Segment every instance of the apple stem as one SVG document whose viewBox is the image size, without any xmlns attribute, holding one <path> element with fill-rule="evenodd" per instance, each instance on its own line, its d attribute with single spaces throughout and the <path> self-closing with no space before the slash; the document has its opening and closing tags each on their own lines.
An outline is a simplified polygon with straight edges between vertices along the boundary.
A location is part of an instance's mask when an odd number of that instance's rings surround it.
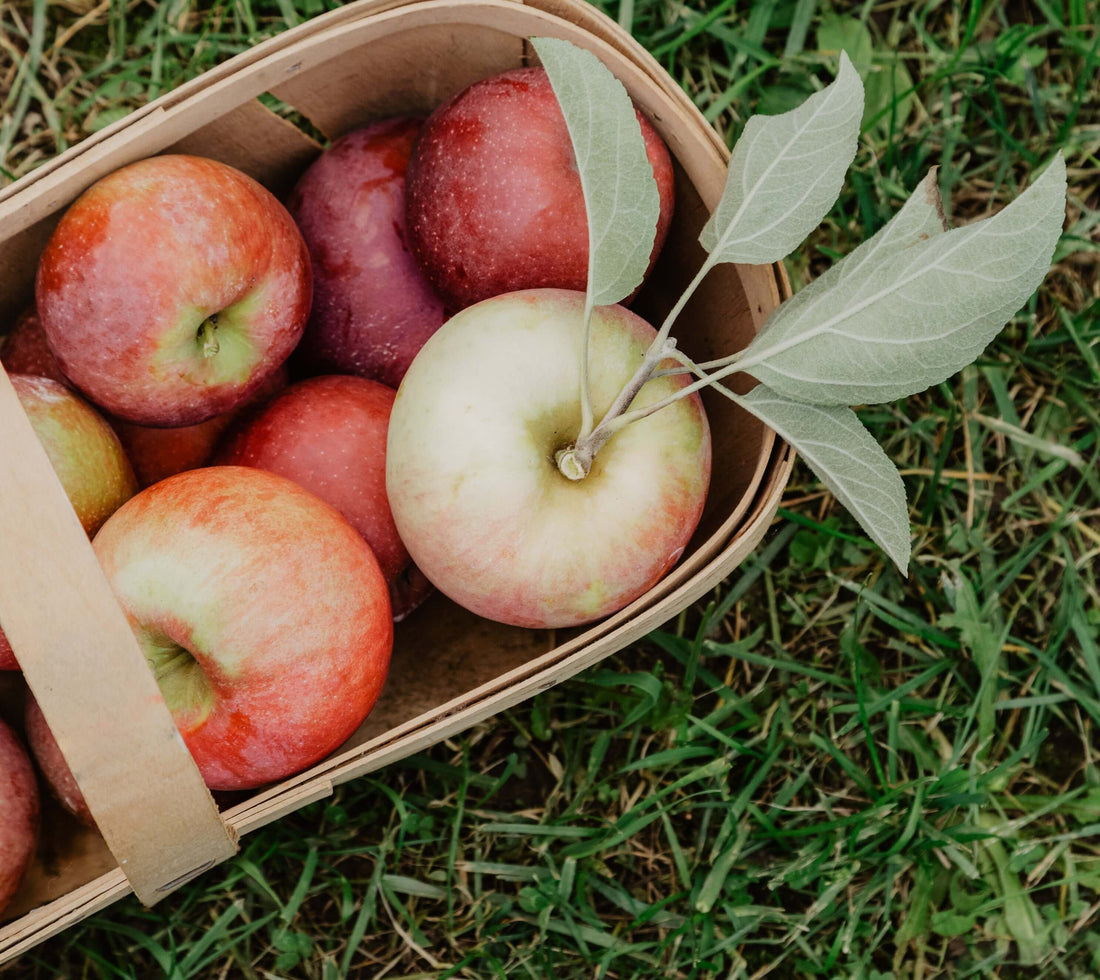
<svg viewBox="0 0 1100 980">
<path fill-rule="evenodd" d="M 673 324 L 705 277 L 718 262 L 711 252 L 666 317 L 632 378 L 623 388 L 598 424 L 592 425 L 593 417 L 589 398 L 587 372 L 587 355 L 588 323 L 591 313 L 591 299 L 586 300 L 585 349 L 582 353 L 582 422 L 581 431 L 575 443 L 555 453 L 555 461 L 560 472 L 570 480 L 580 480 L 587 476 L 597 453 L 612 436 L 627 425 L 640 420 L 706 387 L 714 387 L 736 400 L 733 393 L 719 384 L 719 380 L 739 371 L 743 351 L 715 361 L 697 365 L 676 349 L 676 338 L 670 335 Z M 629 412 L 628 408 L 642 387 L 652 378 L 693 372 L 699 380 L 644 408 Z M 669 358 L 675 358 L 682 366 L 658 371 L 658 364 Z"/>
<path fill-rule="evenodd" d="M 706 372 L 728 367 L 739 362 L 744 355 L 744 351 L 740 351 L 722 358 L 709 361 L 696 363 L 681 355 L 676 358 L 682 363 L 680 367 L 669 368 L 654 372 L 653 378 L 678 376 L 689 373 L 695 374 L 699 378 L 709 377 Z"/>
<path fill-rule="evenodd" d="M 575 445 L 558 451 L 555 455 L 555 461 L 560 473 L 571 481 L 578 481 L 584 479 L 590 471 L 593 459 L 591 454 L 579 450 Z"/>
<path fill-rule="evenodd" d="M 661 362 L 676 353 L 676 339 L 669 337 L 659 346 L 655 344 L 650 347 L 632 378 L 622 389 L 599 423 L 585 434 L 584 429 L 573 445 L 557 452 L 555 458 L 559 471 L 570 480 L 579 480 L 587 476 L 597 453 L 610 438 L 621 426 L 616 424 L 616 419 L 628 417 L 624 414 L 640 390 L 651 378 Z"/>
<path fill-rule="evenodd" d="M 737 402 L 739 398 L 719 383 L 723 379 L 740 371 L 741 363 L 735 358 L 725 359 L 727 363 L 720 369 L 711 374 L 706 373 L 701 367 L 684 358 L 680 359 L 686 370 L 697 375 L 699 379 L 668 396 L 642 409 L 621 414 L 613 419 L 607 420 L 609 430 L 603 441 L 627 425 L 645 418 L 659 410 L 708 387 L 716 389 Z M 604 427 L 602 421 L 596 430 Z"/>
<path fill-rule="evenodd" d="M 589 361 L 591 330 L 591 322 L 594 306 L 590 289 L 586 292 L 584 313 L 583 344 L 581 355 L 581 368 L 580 373 L 581 387 L 580 391 L 581 423 L 578 441 L 587 437 L 593 429 L 595 420 L 591 402 L 589 371 Z M 580 477 L 570 477 L 575 480 Z"/>
<path fill-rule="evenodd" d="M 211 357 L 219 353 L 220 347 L 217 335 L 217 313 L 213 313 L 201 323 L 196 337 L 201 341 L 203 357 Z"/>
</svg>

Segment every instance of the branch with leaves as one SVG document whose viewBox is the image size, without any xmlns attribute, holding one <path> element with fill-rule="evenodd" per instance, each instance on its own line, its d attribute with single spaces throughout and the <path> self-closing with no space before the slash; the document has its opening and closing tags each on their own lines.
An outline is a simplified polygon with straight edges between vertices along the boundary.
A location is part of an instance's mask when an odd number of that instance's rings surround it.
<svg viewBox="0 0 1100 980">
<path fill-rule="evenodd" d="M 863 83 L 844 54 L 836 80 L 794 110 L 774 117 L 752 116 L 732 152 L 723 196 L 699 235 L 708 258 L 666 318 L 636 374 L 601 420 L 594 420 L 587 388 L 587 361 L 582 372 L 582 426 L 573 444 L 558 455 L 559 469 L 572 479 L 584 479 L 598 450 L 620 429 L 705 386 L 722 392 L 785 439 L 904 574 L 910 559 L 909 518 L 904 486 L 895 466 L 849 406 L 895 401 L 941 382 L 975 360 L 1045 279 L 1065 216 L 1066 168 L 1060 153 L 1021 196 L 994 216 L 949 231 L 933 169 L 885 227 L 772 312 L 750 345 L 719 360 L 696 365 L 679 352 L 671 332 L 677 317 L 708 272 L 720 263 L 763 264 L 781 261 L 819 225 L 837 199 L 856 152 L 864 103 Z M 625 90 L 594 55 L 564 41 L 542 38 L 533 40 L 562 108 L 578 162 L 589 219 L 589 270 L 585 324 L 594 306 L 621 302 L 642 281 L 654 239 L 658 209 L 657 194 L 632 104 Z M 669 400 L 631 412 L 632 399 L 650 378 L 687 371 L 698 377 Z M 761 383 L 742 397 L 720 382 L 741 371 Z M 672 357 L 680 367 L 662 367 Z"/>
</svg>

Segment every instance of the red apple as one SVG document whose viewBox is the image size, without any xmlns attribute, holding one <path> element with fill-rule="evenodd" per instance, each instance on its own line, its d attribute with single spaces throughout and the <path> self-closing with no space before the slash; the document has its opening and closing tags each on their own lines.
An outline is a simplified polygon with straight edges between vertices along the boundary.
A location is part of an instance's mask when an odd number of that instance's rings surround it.
<svg viewBox="0 0 1100 980">
<path fill-rule="evenodd" d="M 25 705 L 25 726 L 27 742 L 34 760 L 55 797 L 65 809 L 76 816 L 88 826 L 94 826 L 94 820 L 83 795 L 47 723 L 37 700 L 28 693 Z"/>
<path fill-rule="evenodd" d="M 474 83 L 437 109 L 426 122 L 414 148 L 407 172 L 408 242 L 429 280 L 451 309 L 457 310 L 487 297 L 519 289 L 547 286 L 584 290 L 586 285 L 588 254 L 587 216 L 577 166 L 565 121 L 544 69 L 523 67 Z M 673 168 L 667 148 L 648 120 L 638 113 L 646 148 L 658 185 L 661 207 L 651 265 L 665 239 L 673 212 Z"/>
<path fill-rule="evenodd" d="M 36 778 L 30 759 L 14 732 L 0 720 L 0 915 L 10 902 L 35 852 L 38 830 L 39 802 Z"/>
<path fill-rule="evenodd" d="M 114 511 L 137 492 L 137 484 L 130 464 L 118 438 L 105 419 L 81 397 L 60 383 L 49 378 L 13 374 L 10 379 L 21 404 L 48 456 L 86 532 L 92 536 Z M 0 669 L 17 669 L 18 665 L 7 640 L 0 629 Z"/>
<path fill-rule="evenodd" d="M 205 465 L 211 460 L 220 439 L 235 419 L 264 403 L 288 385 L 288 369 L 283 365 L 276 369 L 240 408 L 193 425 L 168 428 L 138 425 L 119 419 L 111 419 L 111 423 L 131 461 L 140 487 L 144 488 L 177 473 Z"/>
<path fill-rule="evenodd" d="M 285 477 L 249 467 L 211 466 L 180 473 L 139 492 L 109 519 L 93 540 L 94 550 L 155 675 L 172 715 L 207 784 L 213 789 L 246 789 L 274 781 L 305 768 L 333 751 L 354 732 L 374 705 L 386 676 L 394 636 L 387 588 L 374 555 L 359 533 L 332 507 Z"/>
<path fill-rule="evenodd" d="M 63 374 L 49 347 L 36 310 L 33 306 L 24 311 L 17 319 L 10 333 L 0 347 L 0 361 L 10 374 L 27 374 L 50 378 L 68 386 L 68 380 Z"/>
<path fill-rule="evenodd" d="M 415 563 L 440 591 L 478 615 L 516 625 L 535 627 L 571 626 L 598 619 L 623 607 L 655 584 L 680 558 L 701 516 L 709 484 L 711 449 L 709 427 L 698 394 L 686 397 L 620 429 L 600 448 L 586 476 L 569 479 L 556 462 L 559 451 L 567 454 L 581 432 L 581 350 L 584 344 L 584 293 L 540 288 L 503 294 L 456 313 L 424 346 L 399 389 L 391 415 L 387 448 L 387 491 L 397 528 Z M 588 377 L 595 419 L 601 419 L 642 362 L 657 331 L 622 306 L 602 306 L 593 313 Z M 675 393 L 689 382 L 683 375 L 650 379 L 633 399 L 632 408 L 641 409 Z"/>
<path fill-rule="evenodd" d="M 168 426 L 191 425 L 240 406 L 288 356 L 302 334 L 312 294 L 308 253 L 293 220 L 273 195 L 248 176 L 218 161 L 184 155 L 166 155 L 142 160 L 111 173 L 84 192 L 65 212 L 42 253 L 36 280 L 36 303 L 49 344 L 64 374 L 93 401 L 114 416 L 142 424 Z"/>
<path fill-rule="evenodd" d="M 305 171 L 286 203 L 302 232 L 310 252 L 314 275 L 314 295 L 310 317 L 295 356 L 310 374 L 349 373 L 376 380 L 396 388 L 417 351 L 444 320 L 443 302 L 430 287 L 408 250 L 405 239 L 405 172 L 411 148 L 423 120 L 401 117 L 377 122 L 339 138 Z"/>
<path fill-rule="evenodd" d="M 291 479 L 334 506 L 361 534 L 375 554 L 387 583 L 393 585 L 409 563 L 409 554 L 399 538 L 385 493 L 385 458 L 388 423 L 395 392 L 381 383 L 350 375 L 330 375 L 307 379 L 290 386 L 238 429 L 230 433 L 215 459 L 218 463 L 259 467 Z"/>
</svg>

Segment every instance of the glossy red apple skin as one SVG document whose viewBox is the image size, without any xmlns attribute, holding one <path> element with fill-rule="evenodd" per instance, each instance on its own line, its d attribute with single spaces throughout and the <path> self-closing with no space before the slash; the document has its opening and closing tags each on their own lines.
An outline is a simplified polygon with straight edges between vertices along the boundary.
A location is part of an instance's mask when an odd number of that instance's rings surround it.
<svg viewBox="0 0 1100 980">
<path fill-rule="evenodd" d="M 412 146 L 423 119 L 402 116 L 374 123 L 338 138 L 304 173 L 286 202 L 309 248 L 314 274 L 314 296 L 309 320 L 294 358 L 306 374 L 349 373 L 397 387 L 416 352 L 444 320 L 443 304 L 427 281 L 407 248 L 405 230 L 405 173 Z"/>
<path fill-rule="evenodd" d="M 375 554 L 387 583 L 392 585 L 411 560 L 395 526 L 386 495 L 385 482 L 385 459 L 388 423 L 396 391 L 378 382 L 350 375 L 325 375 L 297 382 L 273 399 L 264 409 L 230 433 L 215 458 L 217 463 L 258 467 L 290 478 L 336 508 L 361 534 Z"/>
<path fill-rule="evenodd" d="M 138 491 L 136 478 L 122 445 L 104 417 L 74 391 L 49 378 L 26 375 L 11 375 L 10 379 L 18 398 L 49 458 L 86 533 L 94 535 L 110 515 Z M 0 629 L 0 669 L 17 669 L 18 665 L 9 643 Z"/>
<path fill-rule="evenodd" d="M 279 780 L 320 760 L 344 742 L 362 722 L 381 693 L 392 649 L 393 629 L 387 588 L 374 555 L 359 533 L 332 507 L 287 478 L 251 467 L 211 466 L 179 473 L 140 492 L 110 518 L 92 542 L 96 555 L 151 666 L 178 727 L 207 784 L 214 790 L 248 789 Z"/>
<path fill-rule="evenodd" d="M 38 833 L 39 801 L 36 777 L 29 756 L 12 729 L 0 720 L 0 917 L 13 897 L 35 853 Z"/>
<path fill-rule="evenodd" d="M 427 120 L 412 152 L 407 175 L 407 216 L 409 245 L 431 283 L 452 311 L 500 293 L 536 287 L 586 288 L 588 253 L 587 217 L 578 171 L 566 125 L 544 69 L 522 67 L 474 83 L 437 109 Z M 638 112 L 647 151 L 659 189 L 661 208 L 651 266 L 667 234 L 674 206 L 673 169 L 668 150 L 652 125 Z"/>
<path fill-rule="evenodd" d="M 65 212 L 41 255 L 36 281 L 36 305 L 50 347 L 66 377 L 107 413 L 139 424 L 173 426 L 194 424 L 240 406 L 287 357 L 301 337 L 311 300 L 311 272 L 305 243 L 285 208 L 269 191 L 241 172 L 217 161 L 186 155 L 168 155 L 144 159 L 113 172 L 87 189 Z"/>
<path fill-rule="evenodd" d="M 554 454 L 572 444 L 581 429 L 580 356 L 584 341 L 583 292 L 539 288 L 498 295 L 455 314 L 425 346 L 400 387 L 391 416 L 387 449 L 387 491 L 397 527 L 417 567 L 449 598 L 480 616 L 518 626 L 544 628 L 575 626 L 605 617 L 640 597 L 680 559 L 702 515 L 712 468 L 709 424 L 697 392 L 618 430 L 597 454 L 589 474 L 576 482 L 559 473 Z M 657 331 L 623 306 L 601 306 L 593 312 L 589 372 L 593 412 L 599 420 L 640 365 Z M 632 402 L 634 409 L 655 403 L 689 383 L 682 375 L 649 380 Z"/>
<path fill-rule="evenodd" d="M 62 372 L 49 347 L 36 310 L 30 306 L 17 319 L 9 335 L 0 342 L 0 362 L 10 374 L 25 374 L 46 377 L 69 386 L 68 380 Z"/>
<path fill-rule="evenodd" d="M 138 425 L 118 419 L 110 420 L 133 466 L 139 487 L 144 488 L 178 473 L 209 464 L 222 437 L 235 420 L 254 411 L 287 386 L 289 378 L 288 368 L 284 364 L 273 372 L 241 407 L 194 425 L 168 428 Z"/>
</svg>

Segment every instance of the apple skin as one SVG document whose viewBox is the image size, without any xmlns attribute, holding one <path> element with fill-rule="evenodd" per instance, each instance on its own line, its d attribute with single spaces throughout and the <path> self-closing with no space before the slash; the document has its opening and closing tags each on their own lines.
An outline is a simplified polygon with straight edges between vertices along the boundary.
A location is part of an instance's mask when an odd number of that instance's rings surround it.
<svg viewBox="0 0 1100 980">
<path fill-rule="evenodd" d="M 264 409 L 231 432 L 215 456 L 216 463 L 258 467 L 287 477 L 335 507 L 359 532 L 372 549 L 387 583 L 392 583 L 409 563 L 409 554 L 400 539 L 386 498 L 385 465 L 387 429 L 396 391 L 378 382 L 350 375 L 325 375 L 297 382 L 273 399 Z"/>
<path fill-rule="evenodd" d="M 36 304 L 50 348 L 69 381 L 110 414 L 138 424 L 165 426 L 191 425 L 240 406 L 289 355 L 301 336 L 311 301 L 311 270 L 305 244 L 284 206 L 254 179 L 218 161 L 179 154 L 147 158 L 116 170 L 87 189 L 65 212 L 41 255 L 36 281 Z"/>
<path fill-rule="evenodd" d="M 10 376 L 11 383 L 86 533 L 93 536 L 110 515 L 137 492 L 137 483 L 130 463 L 118 438 L 106 420 L 87 402 L 72 390 L 49 378 L 16 374 Z M 0 670 L 19 669 L 8 641 L 0 629 Z"/>
<path fill-rule="evenodd" d="M 210 460 L 223 433 L 238 415 L 266 401 L 289 384 L 289 371 L 284 363 L 270 374 L 240 408 L 193 425 L 167 428 L 141 425 L 112 417 L 107 419 L 118 436 L 133 468 L 139 488 L 143 488 L 176 473 L 204 465 Z M 32 306 L 20 315 L 0 352 L 0 361 L 9 372 L 49 377 L 71 387 L 59 367 L 49 347 L 36 310 Z"/>
<path fill-rule="evenodd" d="M 359 534 L 334 508 L 285 477 L 249 467 L 211 466 L 176 474 L 140 492 L 109 518 L 92 542 L 96 555 L 159 683 L 167 705 L 209 788 L 218 790 L 249 789 L 279 780 L 320 760 L 347 739 L 367 716 L 381 692 L 391 657 L 393 630 L 388 592 L 375 556 Z"/>
<path fill-rule="evenodd" d="M 26 696 L 24 722 L 28 747 L 33 758 L 54 796 L 63 807 L 88 826 L 93 827 L 95 823 L 84 797 L 47 723 L 37 700 L 28 692 Z"/>
<path fill-rule="evenodd" d="M 144 488 L 180 472 L 206 465 L 211 461 L 224 434 L 236 420 L 250 415 L 287 386 L 290 374 L 285 364 L 266 377 L 263 383 L 239 408 L 193 425 L 168 428 L 138 425 L 119 419 L 110 420 L 133 466 L 139 487 Z"/>
<path fill-rule="evenodd" d="M 36 777 L 31 761 L 16 735 L 8 725 L 0 720 L 0 915 L 11 901 L 36 851 L 39 816 L 39 798 Z"/>
<path fill-rule="evenodd" d="M 48 345 L 36 309 L 32 306 L 23 311 L 16 320 L 11 331 L 0 345 L 0 362 L 10 374 L 25 374 L 46 377 L 69 386 L 68 380 L 62 372 Z"/>
<path fill-rule="evenodd" d="M 544 69 L 522 67 L 476 82 L 431 113 L 414 147 L 406 176 L 408 244 L 433 285 L 452 311 L 504 292 L 537 287 L 586 288 L 588 254 L 588 223 L 579 173 L 565 121 Z M 661 206 L 651 268 L 671 224 L 674 203 L 673 170 L 668 150 L 652 125 L 638 112 L 645 144 L 658 186 Z"/>
<path fill-rule="evenodd" d="M 443 303 L 430 286 L 407 248 L 405 232 L 405 173 L 412 146 L 423 120 L 415 117 L 395 117 L 350 132 L 333 142 L 302 176 L 287 200 L 288 209 L 298 224 L 310 252 L 314 276 L 313 304 L 307 326 L 293 359 L 309 374 L 347 373 L 369 378 L 396 388 L 419 348 L 444 320 Z"/>
<path fill-rule="evenodd" d="M 681 556 L 701 515 L 709 482 L 711 451 L 709 426 L 698 395 L 689 396 L 616 433 L 598 453 L 588 476 L 574 483 L 558 471 L 553 454 L 570 445 L 580 430 L 580 351 L 583 341 L 583 293 L 540 288 L 500 295 L 459 312 L 424 346 L 400 387 L 391 416 L 387 453 L 387 491 L 398 530 L 415 563 L 443 594 L 482 617 L 520 626 L 564 627 L 596 620 L 624 606 L 654 585 Z M 593 410 L 598 421 L 641 362 L 656 331 L 621 305 L 596 308 L 592 324 L 590 375 Z M 683 376 L 652 379 L 638 394 L 632 407 L 648 405 L 688 383 Z"/>
</svg>

